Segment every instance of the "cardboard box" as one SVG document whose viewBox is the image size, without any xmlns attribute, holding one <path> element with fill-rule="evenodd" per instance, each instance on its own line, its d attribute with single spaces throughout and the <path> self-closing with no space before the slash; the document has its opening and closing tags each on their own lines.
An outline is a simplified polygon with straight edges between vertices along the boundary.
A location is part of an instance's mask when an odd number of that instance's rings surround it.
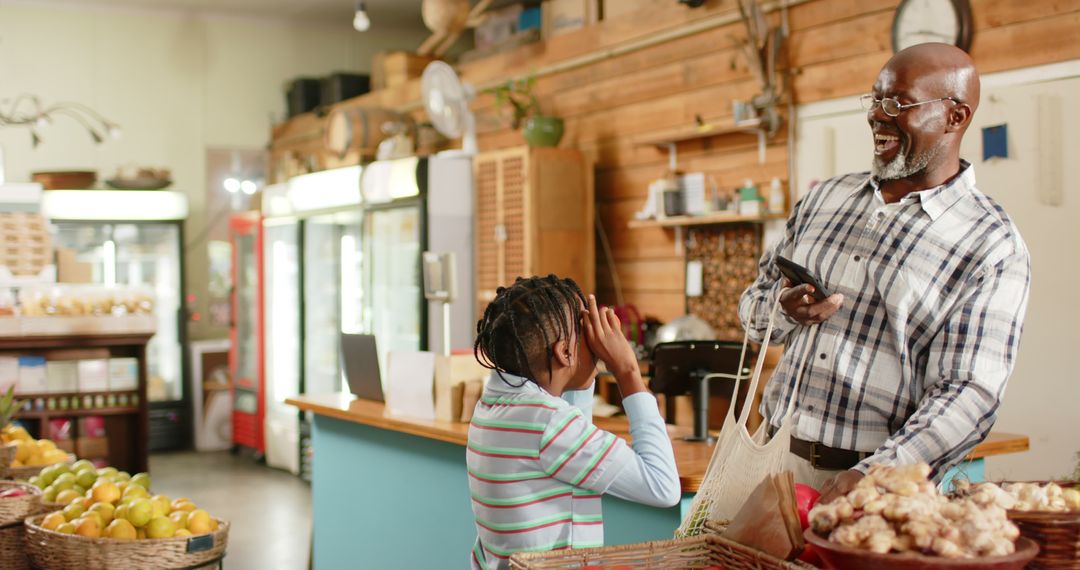
<svg viewBox="0 0 1080 570">
<path fill-rule="evenodd" d="M 44 357 L 36 356 L 18 356 L 19 374 L 19 379 L 17 391 L 23 394 L 39 394 L 47 392 L 46 361 Z"/>
<path fill-rule="evenodd" d="M 67 248 L 56 248 L 57 281 L 61 283 L 93 283 L 93 266 L 89 263 L 81 262 L 77 260 L 75 251 Z"/>
<path fill-rule="evenodd" d="M 85 392 L 109 391 L 109 368 L 108 359 L 94 359 L 92 360 L 81 360 L 77 361 L 78 371 L 78 386 L 80 391 Z"/>
<path fill-rule="evenodd" d="M 63 392 L 66 393 L 76 392 L 78 389 L 78 372 L 77 361 L 46 361 L 46 371 L 47 391 L 51 393 Z"/>
<path fill-rule="evenodd" d="M 134 358 L 112 358 L 108 360 L 109 372 L 109 389 L 113 391 L 136 390 L 138 386 L 138 361 Z"/>
<path fill-rule="evenodd" d="M 435 405 L 436 419 L 447 421 L 457 421 L 462 417 L 464 390 L 465 384 L 470 381 L 482 381 L 488 377 L 491 371 L 479 364 L 472 353 L 448 356 L 437 355 L 435 363 Z"/>
<path fill-rule="evenodd" d="M 403 84 L 412 79 L 419 78 L 427 65 L 436 58 L 403 51 L 393 51 L 391 52 L 378 52 L 373 58 L 371 76 L 371 85 L 373 90 L 392 88 Z"/>
<path fill-rule="evenodd" d="M 78 457 L 94 459 L 108 457 L 109 453 L 108 439 L 105 437 L 80 437 L 77 439 Z"/>
<path fill-rule="evenodd" d="M 546 39 L 579 29 L 598 22 L 600 18 L 601 7 L 600 0 L 546 0 L 542 6 L 542 37 Z"/>
</svg>

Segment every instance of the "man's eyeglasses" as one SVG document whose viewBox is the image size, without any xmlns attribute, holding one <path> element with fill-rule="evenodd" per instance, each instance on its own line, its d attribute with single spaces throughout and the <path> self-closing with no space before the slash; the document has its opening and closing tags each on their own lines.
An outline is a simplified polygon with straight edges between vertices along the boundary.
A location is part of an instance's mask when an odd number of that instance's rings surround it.
<svg viewBox="0 0 1080 570">
<path fill-rule="evenodd" d="M 959 105 L 959 100 L 953 97 L 946 97 L 907 104 L 902 104 L 895 98 L 876 99 L 872 94 L 865 94 L 860 97 L 860 102 L 865 110 L 872 111 L 876 106 L 880 105 L 885 114 L 891 117 L 897 117 L 903 111 L 910 108 L 926 104 L 944 101 L 951 101 Z"/>
</svg>

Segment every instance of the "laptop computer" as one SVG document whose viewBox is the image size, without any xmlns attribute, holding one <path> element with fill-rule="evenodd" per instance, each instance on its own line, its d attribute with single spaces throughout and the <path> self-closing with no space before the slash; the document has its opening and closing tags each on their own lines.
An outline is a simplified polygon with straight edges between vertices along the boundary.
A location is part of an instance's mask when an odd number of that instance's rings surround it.
<svg viewBox="0 0 1080 570">
<path fill-rule="evenodd" d="M 340 338 L 344 373 L 351 392 L 359 398 L 381 402 L 385 401 L 381 383 L 381 376 L 375 336 L 368 334 L 357 334 L 341 333 Z"/>
</svg>

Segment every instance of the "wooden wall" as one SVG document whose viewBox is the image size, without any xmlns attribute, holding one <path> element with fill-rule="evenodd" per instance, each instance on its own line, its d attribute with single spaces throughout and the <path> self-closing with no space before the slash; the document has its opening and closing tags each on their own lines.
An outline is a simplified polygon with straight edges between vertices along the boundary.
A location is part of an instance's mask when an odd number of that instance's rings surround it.
<svg viewBox="0 0 1080 570">
<path fill-rule="evenodd" d="M 597 208 L 612 249 L 613 264 L 622 286 L 623 300 L 638 306 L 643 312 L 667 320 L 684 313 L 684 261 L 673 230 L 657 228 L 629 229 L 626 222 L 643 206 L 649 182 L 664 173 L 667 155 L 651 147 L 634 146 L 633 138 L 691 124 L 698 114 L 706 120 L 730 120 L 732 99 L 746 99 L 758 91 L 744 60 L 734 49 L 736 39 L 744 37 L 743 24 L 736 22 L 539 78 L 537 89 L 543 108 L 567 120 L 563 145 L 581 148 L 595 161 Z M 891 52 L 890 31 L 897 0 L 809 0 L 789 8 L 789 57 L 795 102 L 804 103 L 867 92 Z M 981 73 L 986 73 L 1080 58 L 1080 0 L 970 0 L 976 21 L 972 54 Z M 643 9 L 557 38 L 461 66 L 462 76 L 478 86 L 618 46 L 638 39 L 697 24 L 736 10 L 734 0 L 713 0 L 695 11 L 667 0 L 639 1 Z M 759 165 L 755 138 L 744 135 L 729 135 L 679 145 L 679 167 L 686 171 L 705 171 L 723 188 L 733 188 L 748 177 L 764 187 L 773 176 L 788 179 L 787 132 L 783 131 L 768 145 L 765 162 Z M 502 126 L 490 95 L 482 93 L 474 103 L 480 129 L 479 144 L 483 151 L 523 144 L 520 134 Z M 318 120 L 306 116 L 276 128 L 272 151 L 277 159 L 287 150 L 318 153 Z M 418 114 L 419 84 L 414 81 L 398 89 L 366 95 L 347 104 L 394 107 Z M 603 302 L 615 302 L 613 282 L 603 251 L 597 251 L 597 285 Z M 325 167 L 335 163 L 321 154 L 312 162 Z"/>
</svg>

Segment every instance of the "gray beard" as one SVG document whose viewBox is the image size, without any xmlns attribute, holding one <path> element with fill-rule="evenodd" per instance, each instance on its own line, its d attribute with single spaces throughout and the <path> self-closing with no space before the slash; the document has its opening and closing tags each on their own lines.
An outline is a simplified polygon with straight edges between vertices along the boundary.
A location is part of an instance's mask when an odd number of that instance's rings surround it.
<svg viewBox="0 0 1080 570">
<path fill-rule="evenodd" d="M 872 175 L 879 180 L 894 180 L 907 178 L 920 173 L 925 170 L 928 166 L 941 152 L 942 144 L 915 155 L 909 160 L 904 148 L 889 162 L 885 164 L 879 156 L 874 156 L 872 163 Z"/>
</svg>

